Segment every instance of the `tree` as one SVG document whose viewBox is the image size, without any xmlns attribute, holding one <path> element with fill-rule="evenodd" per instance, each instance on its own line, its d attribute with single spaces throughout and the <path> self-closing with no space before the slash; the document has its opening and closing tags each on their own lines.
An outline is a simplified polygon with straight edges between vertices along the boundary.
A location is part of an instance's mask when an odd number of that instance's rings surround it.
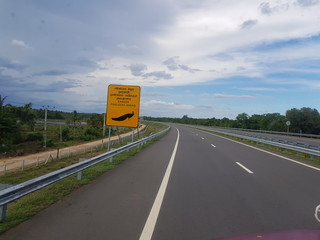
<svg viewBox="0 0 320 240">
<path fill-rule="evenodd" d="M 181 123 L 188 124 L 189 123 L 189 119 L 188 115 L 183 115 L 182 120 L 181 118 Z"/>
<path fill-rule="evenodd" d="M 263 128 L 262 124 L 264 117 L 264 115 L 261 115 L 255 114 L 251 116 L 248 120 L 248 125 L 250 126 L 246 126 L 250 129 L 258 130 L 262 130 Z"/>
<path fill-rule="evenodd" d="M 76 110 L 75 109 L 72 113 L 71 119 L 74 126 L 75 128 L 76 126 L 76 125 L 79 121 L 80 120 L 78 114 Z"/>
<path fill-rule="evenodd" d="M 291 123 L 290 128 L 292 132 L 298 132 L 302 131 L 302 133 L 313 134 L 319 134 L 320 132 L 320 117 L 319 113 L 316 109 L 306 108 L 308 107 L 304 107 L 300 109 L 298 109 L 294 108 L 287 111 L 286 113 L 286 117 Z"/>
<path fill-rule="evenodd" d="M 21 125 L 22 124 L 25 124 L 29 126 L 30 130 L 34 130 L 35 125 L 36 121 L 35 122 L 36 115 L 32 108 L 32 104 L 31 102 L 26 104 L 22 107 L 17 108 L 17 115 L 20 120 Z"/>
<path fill-rule="evenodd" d="M 7 97 L 8 96 L 2 97 L 0 94 L 0 117 L 1 115 L 4 110 L 4 102 Z"/>
<path fill-rule="evenodd" d="M 1 151 L 5 151 L 7 148 L 20 138 L 19 126 L 17 123 L 17 119 L 14 113 L 14 111 L 12 111 L 12 107 L 8 106 L 4 104 L 6 97 L 2 97 L 0 94 L 0 147 Z"/>
<path fill-rule="evenodd" d="M 238 123 L 238 127 L 243 128 L 248 128 L 249 119 L 249 115 L 246 113 L 243 113 L 239 114 L 236 118 L 236 119 Z"/>
<path fill-rule="evenodd" d="M 101 114 L 92 114 L 88 120 L 87 121 L 88 125 L 93 128 L 100 129 L 104 128 L 103 127 L 104 122 L 103 115 Z"/>
<path fill-rule="evenodd" d="M 285 125 L 286 119 L 287 118 L 279 113 L 272 113 L 270 114 L 265 114 L 263 119 L 262 120 L 262 129 L 270 131 L 278 131 L 285 132 L 286 130 L 286 123 Z"/>
</svg>

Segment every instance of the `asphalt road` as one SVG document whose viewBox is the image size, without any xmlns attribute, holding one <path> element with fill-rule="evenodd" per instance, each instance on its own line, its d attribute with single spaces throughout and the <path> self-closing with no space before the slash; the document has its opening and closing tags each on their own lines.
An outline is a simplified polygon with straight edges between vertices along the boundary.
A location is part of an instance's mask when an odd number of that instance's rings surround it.
<svg viewBox="0 0 320 240">
<path fill-rule="evenodd" d="M 320 224 L 314 218 L 315 207 L 320 204 L 320 169 L 310 168 L 270 154 L 198 130 L 177 126 L 179 133 L 175 127 L 164 137 L 138 154 L 102 176 L 92 183 L 78 190 L 63 200 L 53 205 L 28 221 L 2 235 L 0 239 L 49 239 L 135 239 L 148 240 L 148 234 L 154 239 L 212 239 L 231 236 L 287 230 L 308 229 L 320 229 Z"/>
</svg>

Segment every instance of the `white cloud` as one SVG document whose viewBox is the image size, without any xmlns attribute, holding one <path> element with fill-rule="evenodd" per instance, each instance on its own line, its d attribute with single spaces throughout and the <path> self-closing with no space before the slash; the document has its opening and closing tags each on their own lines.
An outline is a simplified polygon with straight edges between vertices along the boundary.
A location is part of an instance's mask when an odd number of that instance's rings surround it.
<svg viewBox="0 0 320 240">
<path fill-rule="evenodd" d="M 143 102 L 141 104 L 142 107 L 151 108 L 155 108 L 159 110 L 159 108 L 165 109 L 176 110 L 191 110 L 195 108 L 195 106 L 183 104 L 180 104 L 172 102 L 168 102 L 156 100 L 149 100 L 151 101 Z"/>
<path fill-rule="evenodd" d="M 279 88 L 275 88 L 259 87 L 249 87 L 245 88 L 236 88 L 239 90 L 249 91 L 260 92 L 260 91 L 273 92 L 285 91 L 287 89 Z"/>
<path fill-rule="evenodd" d="M 166 97 L 173 96 L 173 94 L 163 93 L 151 92 L 147 92 L 149 93 L 142 93 L 142 97 Z"/>
<path fill-rule="evenodd" d="M 30 49 L 30 48 L 24 41 L 18 40 L 12 40 L 11 42 L 12 46 L 18 47 L 24 49 Z"/>
<path fill-rule="evenodd" d="M 184 115 L 188 115 L 189 117 L 202 118 L 206 118 L 215 117 L 222 118 L 227 116 L 232 117 L 236 116 L 236 114 L 233 110 L 224 108 L 219 108 L 209 105 L 197 105 L 179 104 L 174 102 L 170 102 L 155 100 L 151 100 L 149 101 L 142 101 L 140 106 L 140 115 L 143 116 L 167 117 L 181 117 Z"/>
<path fill-rule="evenodd" d="M 252 99 L 256 98 L 254 96 L 246 95 L 236 95 L 220 94 L 214 94 L 214 98 L 221 98 L 236 99 Z"/>
<path fill-rule="evenodd" d="M 142 76 L 145 78 L 149 78 L 149 77 L 153 78 L 157 80 L 165 79 L 166 80 L 172 79 L 174 77 L 171 74 L 167 73 L 164 71 L 155 71 L 153 72 L 146 73 Z"/>
<path fill-rule="evenodd" d="M 121 43 L 116 46 L 121 50 L 126 53 L 140 55 L 138 54 L 142 54 L 142 51 L 138 46 L 134 45 L 127 45 L 123 43 Z"/>
</svg>

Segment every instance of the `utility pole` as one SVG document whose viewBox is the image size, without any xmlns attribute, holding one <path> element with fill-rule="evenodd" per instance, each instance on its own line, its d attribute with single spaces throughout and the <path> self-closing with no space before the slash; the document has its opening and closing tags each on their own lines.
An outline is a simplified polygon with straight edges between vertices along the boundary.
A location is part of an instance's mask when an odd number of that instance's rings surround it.
<svg viewBox="0 0 320 240">
<path fill-rule="evenodd" d="M 47 112 L 49 108 L 49 106 L 43 106 L 44 110 L 45 110 L 45 114 L 44 127 L 44 144 L 43 146 L 45 151 L 47 147 Z M 55 108 L 54 106 L 53 108 Z"/>
<path fill-rule="evenodd" d="M 48 105 L 45 109 L 45 114 L 44 129 L 44 148 L 46 151 L 47 136 L 47 111 L 49 106 Z"/>
<path fill-rule="evenodd" d="M 106 125 L 105 116 L 106 115 L 104 112 L 103 117 L 103 140 L 105 137 L 105 129 Z"/>
<path fill-rule="evenodd" d="M 62 143 L 62 126 L 60 124 L 60 143 Z"/>
</svg>

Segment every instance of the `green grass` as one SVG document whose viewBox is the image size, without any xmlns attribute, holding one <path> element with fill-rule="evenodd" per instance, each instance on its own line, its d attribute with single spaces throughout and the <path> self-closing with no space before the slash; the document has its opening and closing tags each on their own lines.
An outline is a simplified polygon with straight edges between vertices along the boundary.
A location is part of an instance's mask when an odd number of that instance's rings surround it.
<svg viewBox="0 0 320 240">
<path fill-rule="evenodd" d="M 42 210 L 66 196 L 76 189 L 91 182 L 93 180 L 102 174 L 112 169 L 125 160 L 133 156 L 144 148 L 151 144 L 159 139 L 158 137 L 149 142 L 142 147 L 136 147 L 117 155 L 118 156 L 113 157 L 113 162 L 106 160 L 94 166 L 83 171 L 83 176 L 81 180 L 77 180 L 75 174 L 67 178 L 63 179 L 40 190 L 25 196 L 7 205 L 7 215 L 4 221 L 0 223 L 0 234 L 3 233 L 9 229 L 30 218 Z M 0 177 L 0 182 L 3 183 L 18 184 L 53 171 L 70 165 L 78 162 L 79 158 L 89 158 L 102 153 L 106 150 L 101 150 L 94 153 L 83 154 L 54 161 L 47 164 L 36 167 L 29 168 L 22 172 L 10 173 Z M 148 127 L 145 134 L 148 135 L 151 133 L 159 132 L 167 127 L 163 125 L 155 123 L 148 124 Z"/>
<path fill-rule="evenodd" d="M 255 141 L 244 139 L 239 137 L 229 136 L 229 135 L 216 132 L 208 130 L 199 129 L 199 130 L 215 134 L 216 135 L 222 136 L 236 141 L 245 143 L 251 146 L 259 148 L 263 150 L 269 151 L 273 153 L 281 155 L 285 157 L 291 158 L 295 160 L 308 162 L 316 165 L 320 165 L 320 157 L 315 156 L 311 156 L 310 154 L 303 153 L 292 150 L 287 149 L 271 145 L 257 142 Z"/>
</svg>

